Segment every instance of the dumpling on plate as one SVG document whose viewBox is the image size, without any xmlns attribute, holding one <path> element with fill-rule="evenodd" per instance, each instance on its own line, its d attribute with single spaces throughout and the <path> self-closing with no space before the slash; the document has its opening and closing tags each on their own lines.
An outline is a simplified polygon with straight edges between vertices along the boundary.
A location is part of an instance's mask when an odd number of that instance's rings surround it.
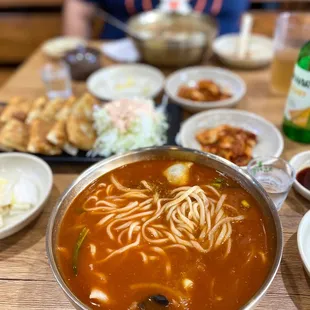
<svg viewBox="0 0 310 310">
<path fill-rule="evenodd" d="M 38 153 L 46 155 L 58 155 L 62 153 L 62 149 L 48 142 L 46 138 L 48 133 L 52 127 L 53 126 L 53 122 L 49 122 L 41 119 L 37 119 L 32 122 L 30 129 L 30 137 L 29 142 L 27 148 L 28 152 L 34 153 Z"/>
<path fill-rule="evenodd" d="M 26 152 L 29 138 L 29 126 L 24 123 L 16 119 L 11 119 L 5 124 L 1 130 L 0 135 L 0 145 L 4 146 L 5 148 L 17 150 L 22 152 Z"/>
</svg>

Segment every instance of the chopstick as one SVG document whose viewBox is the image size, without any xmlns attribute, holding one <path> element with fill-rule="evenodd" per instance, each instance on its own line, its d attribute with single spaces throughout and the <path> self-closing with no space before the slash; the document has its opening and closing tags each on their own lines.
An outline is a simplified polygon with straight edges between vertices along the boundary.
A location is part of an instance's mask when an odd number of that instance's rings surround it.
<svg viewBox="0 0 310 310">
<path fill-rule="evenodd" d="M 243 14 L 241 27 L 239 41 L 237 45 L 237 54 L 238 58 L 245 58 L 246 54 L 248 50 L 249 44 L 249 39 L 251 34 L 253 23 L 253 17 L 252 15 L 247 13 L 248 14 Z"/>
</svg>

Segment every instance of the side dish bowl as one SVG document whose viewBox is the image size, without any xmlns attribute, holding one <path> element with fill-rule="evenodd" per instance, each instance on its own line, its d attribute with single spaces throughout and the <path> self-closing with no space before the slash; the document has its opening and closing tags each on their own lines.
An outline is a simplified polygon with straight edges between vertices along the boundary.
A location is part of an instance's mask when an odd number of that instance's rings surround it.
<svg viewBox="0 0 310 310">
<path fill-rule="evenodd" d="M 77 195 L 102 175 L 107 173 L 121 166 L 145 160 L 156 160 L 165 159 L 181 161 L 189 161 L 209 167 L 211 167 L 225 174 L 235 180 L 253 196 L 258 202 L 269 229 L 268 229 L 274 241 L 275 253 L 272 260 L 271 267 L 266 279 L 261 287 L 256 293 L 241 309 L 246 310 L 253 309 L 266 292 L 273 280 L 279 267 L 282 255 L 283 240 L 282 237 L 282 229 L 278 213 L 273 203 L 259 183 L 239 168 L 229 162 L 214 155 L 177 147 L 167 146 L 168 147 L 149 148 L 136 151 L 119 156 L 115 156 L 102 161 L 91 167 L 78 177 L 63 194 L 58 201 L 51 214 L 48 226 L 46 239 L 47 245 L 47 254 L 52 271 L 58 283 L 73 305 L 78 309 L 89 309 L 71 291 L 62 277 L 57 264 L 56 255 L 57 239 L 60 225 L 70 205 Z"/>
<path fill-rule="evenodd" d="M 4 153 L 0 155 L 0 177 L 10 180 L 16 177 L 24 174 L 25 175 L 34 182 L 38 189 L 39 198 L 37 204 L 30 209 L 20 214 L 15 215 L 8 219 L 6 225 L 0 229 L 0 239 L 5 238 L 17 232 L 23 228 L 36 218 L 42 211 L 45 203 L 49 196 L 52 189 L 53 181 L 53 176 L 50 167 L 41 159 L 33 155 L 21 153 Z"/>
<path fill-rule="evenodd" d="M 310 151 L 307 151 L 296 154 L 290 161 L 290 163 L 294 168 L 297 173 L 305 168 L 310 167 Z M 301 184 L 299 182 L 296 178 L 293 185 L 293 186 L 296 191 L 306 199 L 310 201 L 310 191 L 305 187 Z"/>
<path fill-rule="evenodd" d="M 214 108 L 223 108 L 234 107 L 244 96 L 246 92 L 246 83 L 237 75 L 228 70 L 209 66 L 204 67 L 190 67 L 176 71 L 167 78 L 165 86 L 165 92 L 173 102 L 179 105 L 186 110 L 193 112 L 197 112 Z M 209 80 L 217 84 L 222 90 L 231 95 L 231 97 L 229 98 L 216 101 L 212 101 L 204 102 L 194 101 L 182 98 L 177 94 L 182 86 L 195 86 L 200 80 Z"/>
<path fill-rule="evenodd" d="M 124 64 L 122 65 L 116 65 L 98 70 L 89 76 L 87 80 L 87 87 L 90 93 L 102 100 L 114 100 L 126 98 L 154 98 L 160 93 L 164 85 L 165 78 L 161 71 L 154 67 L 143 64 Z"/>
<path fill-rule="evenodd" d="M 299 252 L 305 268 L 305 269 L 310 277 L 310 211 L 308 211 L 304 216 L 301 221 L 298 228 L 297 236 L 297 240 Z"/>
<path fill-rule="evenodd" d="M 263 67 L 267 65 L 272 61 L 273 53 L 273 43 L 272 39 L 262 35 L 253 34 L 250 39 L 248 52 L 245 58 L 240 59 L 237 55 L 237 51 L 240 38 L 238 34 L 229 34 L 218 37 L 214 42 L 213 45 L 213 50 L 214 54 L 218 57 L 221 62 L 229 66 L 245 69 L 254 69 Z"/>
<path fill-rule="evenodd" d="M 200 144 L 196 139 L 196 135 L 200 130 L 205 129 L 213 128 L 224 124 L 244 129 L 255 134 L 258 141 L 253 150 L 253 158 L 261 156 L 270 156 L 277 157 L 281 156 L 284 146 L 283 138 L 279 130 L 271 123 L 260 116 L 243 110 L 225 109 L 218 109 L 216 110 L 204 111 L 189 118 L 184 122 L 180 130 L 178 143 L 183 147 L 201 150 L 202 148 Z"/>
</svg>

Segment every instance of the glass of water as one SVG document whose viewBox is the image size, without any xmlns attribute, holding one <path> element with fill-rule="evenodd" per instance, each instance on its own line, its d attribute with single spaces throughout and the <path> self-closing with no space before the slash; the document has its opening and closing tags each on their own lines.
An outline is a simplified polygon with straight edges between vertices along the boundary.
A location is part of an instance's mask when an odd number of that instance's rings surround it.
<svg viewBox="0 0 310 310">
<path fill-rule="evenodd" d="M 279 211 L 286 198 L 295 179 L 296 173 L 293 167 L 289 163 L 284 160 L 280 158 L 272 157 L 259 157 L 252 160 L 248 165 L 247 169 L 249 174 L 255 178 L 263 187 L 269 195 Z"/>
<path fill-rule="evenodd" d="M 72 94 L 71 77 L 70 70 L 67 64 L 63 62 L 58 62 L 52 63 L 52 62 L 44 65 L 42 72 L 42 79 L 46 87 L 47 92 L 47 96 L 51 99 L 58 98 L 69 98 Z"/>
</svg>

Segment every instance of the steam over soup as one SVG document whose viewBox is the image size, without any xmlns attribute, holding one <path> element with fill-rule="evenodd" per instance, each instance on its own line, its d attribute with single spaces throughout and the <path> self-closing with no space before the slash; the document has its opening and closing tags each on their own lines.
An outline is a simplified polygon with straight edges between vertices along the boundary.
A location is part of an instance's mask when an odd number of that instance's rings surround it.
<svg viewBox="0 0 310 310">
<path fill-rule="evenodd" d="M 57 251 L 58 265 L 64 279 L 72 291 L 80 300 L 91 308 L 126 310 L 145 309 L 189 309 L 193 310 L 214 309 L 238 309 L 254 295 L 264 282 L 273 262 L 275 245 L 256 201 L 236 182 L 213 169 L 195 164 L 172 161 L 143 161 L 122 167 L 102 176 L 76 197 L 66 213 L 60 228 Z"/>
</svg>

